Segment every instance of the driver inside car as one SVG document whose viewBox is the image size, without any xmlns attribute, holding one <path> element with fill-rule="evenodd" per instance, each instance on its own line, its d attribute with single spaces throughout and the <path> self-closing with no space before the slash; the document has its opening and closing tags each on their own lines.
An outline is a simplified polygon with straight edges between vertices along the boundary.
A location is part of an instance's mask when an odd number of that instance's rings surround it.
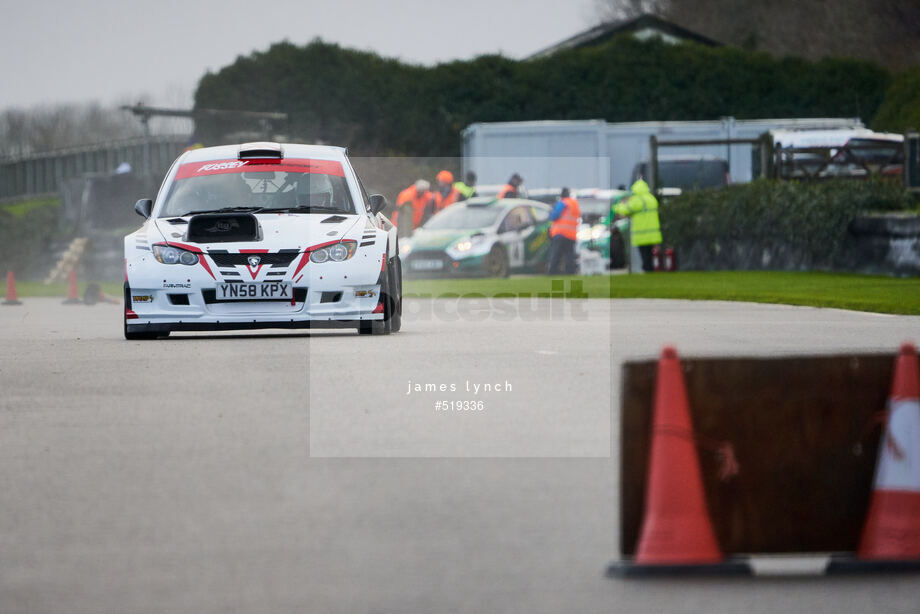
<svg viewBox="0 0 920 614">
<path fill-rule="evenodd" d="M 327 208 L 333 206 L 333 187 L 327 175 L 306 173 L 301 175 L 297 182 L 296 189 L 296 206 L 307 207 Z"/>
</svg>

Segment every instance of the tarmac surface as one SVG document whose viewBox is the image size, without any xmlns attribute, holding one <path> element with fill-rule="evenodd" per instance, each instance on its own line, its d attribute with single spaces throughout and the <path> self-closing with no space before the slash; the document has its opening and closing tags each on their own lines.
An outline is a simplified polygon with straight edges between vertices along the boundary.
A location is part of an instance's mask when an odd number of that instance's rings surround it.
<svg viewBox="0 0 920 614">
<path fill-rule="evenodd" d="M 627 581 L 604 578 L 605 565 L 617 556 L 617 413 L 620 366 L 624 360 L 653 357 L 669 342 L 684 356 L 800 355 L 860 351 L 894 352 L 903 339 L 920 340 L 920 318 L 740 303 L 632 300 L 407 300 L 403 332 L 387 337 L 360 337 L 352 332 L 179 335 L 150 343 L 123 340 L 119 305 L 63 306 L 55 299 L 26 299 L 21 307 L 0 307 L 0 612 L 476 612 L 917 612 L 920 590 L 916 575 L 833 578 L 727 578 Z M 483 402 L 482 409 L 456 409 L 464 404 Z"/>
</svg>

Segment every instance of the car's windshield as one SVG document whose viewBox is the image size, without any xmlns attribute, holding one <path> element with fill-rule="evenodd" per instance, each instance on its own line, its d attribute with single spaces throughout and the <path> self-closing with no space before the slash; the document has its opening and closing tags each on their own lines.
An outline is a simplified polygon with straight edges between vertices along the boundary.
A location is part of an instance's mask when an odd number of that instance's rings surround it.
<svg viewBox="0 0 920 614">
<path fill-rule="evenodd" d="M 903 147 L 901 143 L 889 141 L 864 138 L 855 138 L 849 140 L 847 144 L 853 157 L 862 162 L 886 162 L 896 157 L 899 152 Z"/>
<path fill-rule="evenodd" d="M 477 229 L 494 225 L 503 209 L 499 207 L 489 206 L 471 206 L 459 204 L 448 207 L 432 217 L 422 228 L 429 230 L 440 230 Z"/>
<path fill-rule="evenodd" d="M 676 187 L 685 190 L 697 188 L 720 187 L 726 185 L 726 164 L 719 160 L 682 160 L 680 161 L 659 161 L 659 167 L 660 185 L 668 187 Z"/>
<path fill-rule="evenodd" d="M 659 160 L 658 167 L 658 185 L 664 187 L 678 188 L 685 190 L 726 186 L 728 167 L 724 160 L 691 159 L 689 160 Z M 634 172 L 633 181 L 640 175 L 648 180 L 648 163 L 641 163 Z"/>
<path fill-rule="evenodd" d="M 604 199 L 602 200 L 590 198 L 578 199 L 580 211 L 583 217 L 590 215 L 606 215 L 611 209 L 610 200 Z"/>
<path fill-rule="evenodd" d="M 354 206 L 340 162 L 313 160 L 285 160 L 281 163 L 261 163 L 257 161 L 216 161 L 184 164 L 179 168 L 162 208 L 158 213 L 159 217 L 177 217 L 197 213 L 229 211 L 315 213 L 355 213 Z"/>
</svg>

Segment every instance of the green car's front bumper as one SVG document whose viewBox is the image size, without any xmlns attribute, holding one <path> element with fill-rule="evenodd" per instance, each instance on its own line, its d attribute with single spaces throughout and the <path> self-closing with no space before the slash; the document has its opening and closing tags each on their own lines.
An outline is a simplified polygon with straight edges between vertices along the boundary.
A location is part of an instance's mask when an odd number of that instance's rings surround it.
<svg viewBox="0 0 920 614">
<path fill-rule="evenodd" d="M 453 259 L 442 250 L 415 250 L 403 258 L 403 270 L 406 277 L 422 278 L 487 276 L 486 255 L 471 256 L 459 259 Z"/>
</svg>

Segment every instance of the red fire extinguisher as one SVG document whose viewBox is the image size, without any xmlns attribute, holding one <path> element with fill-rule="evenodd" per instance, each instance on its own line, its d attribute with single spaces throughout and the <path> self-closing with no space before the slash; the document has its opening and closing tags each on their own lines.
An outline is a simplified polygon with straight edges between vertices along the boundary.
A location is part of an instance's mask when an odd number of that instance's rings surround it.
<svg viewBox="0 0 920 614">
<path fill-rule="evenodd" d="M 653 271 L 662 271 L 662 253 L 660 247 L 656 245 L 652 249 Z"/>
<path fill-rule="evenodd" d="M 672 248 L 667 248 L 665 251 L 665 269 L 670 272 L 676 271 L 677 266 L 676 259 L 675 250 Z"/>
</svg>

